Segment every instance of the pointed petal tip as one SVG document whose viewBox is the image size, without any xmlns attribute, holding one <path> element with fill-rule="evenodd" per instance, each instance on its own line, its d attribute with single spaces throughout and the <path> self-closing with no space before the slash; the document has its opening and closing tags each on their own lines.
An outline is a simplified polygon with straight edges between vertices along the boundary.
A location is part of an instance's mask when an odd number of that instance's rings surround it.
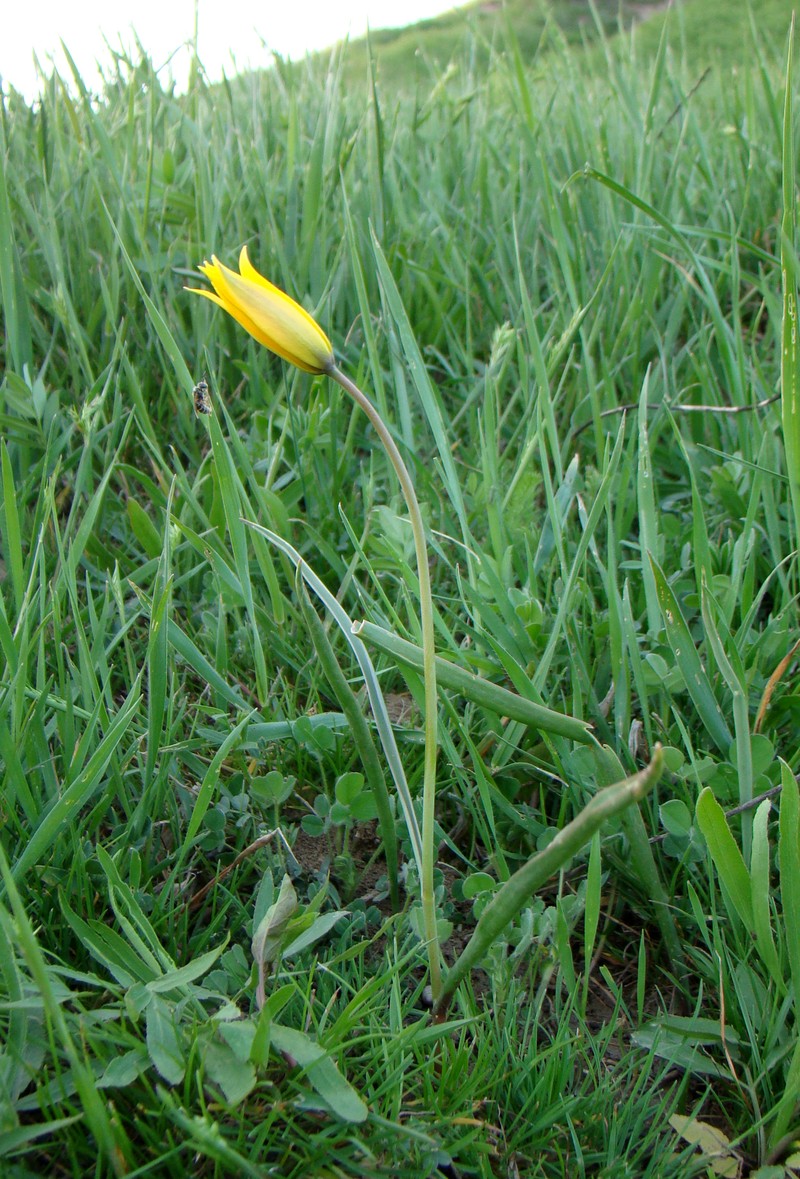
<svg viewBox="0 0 800 1179">
<path fill-rule="evenodd" d="M 252 336 L 270 350 L 307 372 L 319 374 L 329 372 L 335 365 L 333 350 L 329 339 L 309 313 L 290 296 L 276 287 L 252 267 L 246 243 L 239 253 L 239 274 L 224 265 L 212 254 L 210 263 L 206 260 L 198 269 L 211 283 L 215 292 L 187 288 L 212 300 L 234 317 Z"/>
</svg>

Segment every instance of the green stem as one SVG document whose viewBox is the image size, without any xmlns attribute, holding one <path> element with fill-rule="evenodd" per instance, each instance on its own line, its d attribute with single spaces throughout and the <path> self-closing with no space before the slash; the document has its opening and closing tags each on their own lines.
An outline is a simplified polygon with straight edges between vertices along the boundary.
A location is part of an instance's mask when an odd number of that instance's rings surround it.
<svg viewBox="0 0 800 1179">
<path fill-rule="evenodd" d="M 546 880 L 555 873 L 588 842 L 605 821 L 643 797 L 656 783 L 661 773 L 663 758 L 661 747 L 656 746 L 649 766 L 626 780 L 601 789 L 569 824 L 561 830 L 544 850 L 536 854 L 501 886 L 481 915 L 469 941 L 455 964 L 448 970 L 439 1000 L 434 1009 L 434 1015 L 441 1021 L 458 984 L 473 968 L 481 965 L 490 947 Z"/>
<path fill-rule="evenodd" d="M 413 534 L 418 572 L 425 704 L 425 752 L 424 759 L 421 888 L 423 922 L 428 951 L 431 990 L 434 1003 L 438 1001 L 442 984 L 441 965 L 433 882 L 438 703 L 437 698 L 433 607 L 424 524 L 412 480 L 401 454 L 379 412 L 363 391 L 333 364 L 327 372 L 353 399 L 365 413 L 376 431 L 397 475 L 408 510 Z"/>
</svg>

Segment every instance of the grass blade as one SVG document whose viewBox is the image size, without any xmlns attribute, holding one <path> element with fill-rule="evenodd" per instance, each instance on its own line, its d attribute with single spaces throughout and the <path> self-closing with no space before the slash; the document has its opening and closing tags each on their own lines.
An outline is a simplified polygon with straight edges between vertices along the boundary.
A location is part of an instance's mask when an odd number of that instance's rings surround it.
<svg viewBox="0 0 800 1179">
<path fill-rule="evenodd" d="M 793 61 L 794 19 L 793 15 L 786 65 L 782 147 L 782 188 L 783 206 L 781 230 L 782 319 L 781 324 L 781 407 L 786 469 L 788 475 L 795 529 L 795 544 L 800 546 L 800 341 L 798 334 L 797 280 L 796 265 L 796 182 L 793 117 Z"/>
<path fill-rule="evenodd" d="M 696 805 L 696 815 L 699 826 L 708 846 L 710 855 L 726 893 L 748 933 L 754 933 L 754 922 L 750 878 L 741 853 L 728 826 L 724 811 L 709 788 L 705 787 L 701 792 Z"/>
<path fill-rule="evenodd" d="M 523 905 L 567 860 L 584 846 L 608 819 L 644 797 L 655 785 L 661 775 L 663 756 L 658 746 L 650 765 L 628 779 L 600 790 L 577 816 L 559 832 L 546 848 L 533 857 L 503 885 L 483 912 L 467 945 L 453 966 L 446 973 L 438 1009 L 440 1013 L 445 1011 L 456 988 L 472 969 L 480 965 L 493 943 L 507 925 L 519 912 Z"/>
<path fill-rule="evenodd" d="M 655 581 L 657 595 L 669 643 L 689 694 L 709 734 L 722 752 L 726 755 L 731 745 L 732 738 L 697 651 L 681 607 L 652 553 L 649 558 Z"/>
</svg>

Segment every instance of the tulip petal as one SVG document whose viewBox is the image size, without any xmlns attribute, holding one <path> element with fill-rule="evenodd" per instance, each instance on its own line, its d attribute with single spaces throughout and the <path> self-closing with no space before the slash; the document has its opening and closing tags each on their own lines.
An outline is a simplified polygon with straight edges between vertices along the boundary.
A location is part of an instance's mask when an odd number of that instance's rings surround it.
<svg viewBox="0 0 800 1179">
<path fill-rule="evenodd" d="M 198 268 L 211 283 L 214 292 L 195 290 L 216 303 L 225 310 L 260 343 L 284 359 L 309 372 L 320 373 L 328 371 L 334 363 L 333 349 L 327 336 L 306 310 L 256 271 L 249 259 L 245 246 L 239 260 L 240 274 L 225 266 L 213 255 L 210 263 L 206 261 Z"/>
<path fill-rule="evenodd" d="M 252 336 L 262 345 L 291 363 L 297 363 L 294 356 L 286 354 L 277 348 L 273 340 L 265 335 L 253 321 L 243 312 L 229 301 L 214 292 L 191 288 L 185 288 L 212 301 L 221 307 L 233 318 Z"/>
</svg>

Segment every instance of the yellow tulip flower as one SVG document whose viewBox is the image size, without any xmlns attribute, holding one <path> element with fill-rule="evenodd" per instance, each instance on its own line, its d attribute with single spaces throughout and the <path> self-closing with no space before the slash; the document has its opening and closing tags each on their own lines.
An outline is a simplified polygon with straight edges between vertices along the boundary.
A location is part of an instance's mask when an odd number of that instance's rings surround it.
<svg viewBox="0 0 800 1179">
<path fill-rule="evenodd" d="M 312 317 L 294 300 L 263 277 L 251 264 L 245 245 L 240 254 L 238 274 L 221 264 L 215 256 L 198 268 L 212 283 L 213 292 L 188 288 L 218 304 L 226 311 L 260 343 L 287 361 L 308 372 L 317 374 L 330 372 L 335 364 L 332 346 L 328 338 Z"/>
</svg>

